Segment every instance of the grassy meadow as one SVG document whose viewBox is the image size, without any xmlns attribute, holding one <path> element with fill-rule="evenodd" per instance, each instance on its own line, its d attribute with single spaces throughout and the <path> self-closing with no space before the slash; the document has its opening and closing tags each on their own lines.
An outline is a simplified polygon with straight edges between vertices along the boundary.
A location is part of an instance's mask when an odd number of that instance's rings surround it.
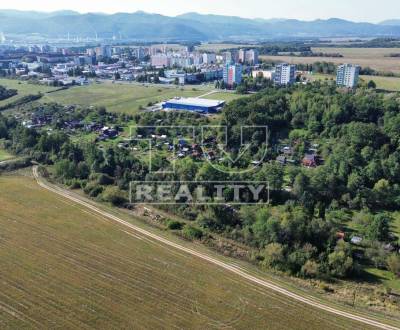
<svg viewBox="0 0 400 330">
<path fill-rule="evenodd" d="M 5 150 L 0 148 L 0 162 L 3 161 L 10 159 L 12 159 L 14 156 L 10 154 Z"/>
<path fill-rule="evenodd" d="M 361 75 L 360 78 L 366 82 L 370 81 L 371 80 L 375 82 L 378 89 L 380 89 L 388 91 L 396 91 L 396 92 L 400 91 L 400 78 L 394 77 L 369 76 Z M 325 74 L 315 74 L 311 75 L 306 76 L 312 80 L 331 80 L 331 79 L 335 80 L 337 78 L 333 75 Z"/>
<path fill-rule="evenodd" d="M 226 92 L 220 91 L 222 92 L 216 92 L 212 94 L 204 96 L 205 99 L 222 100 L 228 103 L 239 98 L 246 97 L 250 96 L 249 95 L 249 94 L 242 95 L 234 93 Z"/>
<path fill-rule="evenodd" d="M 10 98 L 0 101 L 0 107 L 19 99 L 22 97 L 29 95 L 41 93 L 44 93 L 55 90 L 58 88 L 41 85 L 31 84 L 25 81 L 21 81 L 13 79 L 0 78 L 0 85 L 1 85 L 9 89 L 16 89 L 18 92 L 18 94 Z"/>
<path fill-rule="evenodd" d="M 32 178 L 13 174 L 0 177 L 0 325 L 2 329 L 54 328 L 105 329 L 151 328 L 156 329 L 183 328 L 206 329 L 236 328 L 303 329 L 370 329 L 365 325 L 318 310 L 261 287 L 254 285 L 239 277 L 204 261 L 170 248 L 147 238 L 39 187 Z"/>
<path fill-rule="evenodd" d="M 177 96 L 184 97 L 198 97 L 207 94 L 214 89 L 213 85 L 201 85 L 177 87 L 173 86 L 147 85 L 123 83 L 116 83 L 106 82 L 84 86 L 76 86 L 68 89 L 56 91 L 57 88 L 40 85 L 35 85 L 22 81 L 7 79 L 0 79 L 0 85 L 10 88 L 18 90 L 18 95 L 6 100 L 0 101 L 0 106 L 5 105 L 22 97 L 31 94 L 44 93 L 43 98 L 39 101 L 44 103 L 53 102 L 68 105 L 72 104 L 76 105 L 91 106 L 105 106 L 110 112 L 126 113 L 131 114 L 137 112 L 141 107 L 145 107 L 152 103 L 160 102 Z M 225 92 L 219 92 L 204 96 L 210 99 L 220 99 L 228 102 L 241 96 L 236 94 Z M 51 93 L 46 92 L 55 91 Z"/>
<path fill-rule="evenodd" d="M 104 83 L 100 84 L 94 84 L 87 86 L 79 86 L 54 93 L 48 94 L 41 100 L 44 102 L 55 102 L 63 104 L 72 104 L 90 106 L 105 106 L 110 112 L 133 113 L 139 110 L 139 107 L 146 107 L 150 102 L 155 103 L 177 96 L 194 97 L 204 94 L 207 91 L 189 88 L 176 88 L 152 86 L 144 86 L 136 84 L 119 84 Z"/>
</svg>

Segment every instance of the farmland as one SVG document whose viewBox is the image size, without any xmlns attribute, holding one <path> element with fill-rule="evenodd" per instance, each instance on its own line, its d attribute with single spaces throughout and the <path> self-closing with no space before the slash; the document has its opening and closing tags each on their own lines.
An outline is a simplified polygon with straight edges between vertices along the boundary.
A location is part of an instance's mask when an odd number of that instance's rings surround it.
<svg viewBox="0 0 400 330">
<path fill-rule="evenodd" d="M 241 328 L 307 329 L 336 329 L 343 328 L 368 329 L 367 326 L 310 307 L 262 287 L 257 286 L 236 275 L 197 258 L 169 248 L 81 207 L 39 187 L 34 180 L 25 176 L 11 175 L 0 177 L 0 220 L 1 224 L 0 283 L 0 324 L 2 328 L 51 328 L 56 326 L 62 328 L 172 328 L 220 328 L 224 327 Z"/>
<path fill-rule="evenodd" d="M 199 51 L 203 51 L 218 52 L 227 49 L 252 48 L 255 45 L 247 44 L 239 44 L 221 43 L 205 43 L 195 48 Z"/>
<path fill-rule="evenodd" d="M 361 65 L 363 67 L 370 67 L 378 71 L 392 72 L 400 74 L 400 63 L 399 58 L 393 57 L 388 57 L 389 54 L 394 53 L 400 53 L 400 48 L 332 48 L 313 48 L 313 52 L 332 53 L 338 53 L 344 56 L 342 57 L 310 57 L 288 56 L 261 56 L 265 60 L 281 61 L 296 64 L 304 63 L 305 64 L 311 64 L 315 62 L 320 62 L 324 61 L 328 62 L 332 62 L 336 64 L 348 63 Z"/>
</svg>

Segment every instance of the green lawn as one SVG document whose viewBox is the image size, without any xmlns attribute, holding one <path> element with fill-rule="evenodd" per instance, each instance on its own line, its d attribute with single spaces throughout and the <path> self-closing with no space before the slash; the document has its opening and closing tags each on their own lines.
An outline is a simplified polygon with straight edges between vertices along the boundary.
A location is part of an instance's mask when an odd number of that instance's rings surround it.
<svg viewBox="0 0 400 330">
<path fill-rule="evenodd" d="M 161 86 L 120 83 L 103 82 L 99 84 L 93 84 L 86 86 L 78 86 L 44 95 L 40 102 L 56 102 L 62 104 L 68 105 L 72 104 L 88 106 L 104 106 L 111 112 L 127 113 L 131 114 L 137 112 L 140 107 L 146 107 L 150 103 L 157 103 L 177 96 L 184 97 L 197 97 L 206 94 L 214 89 L 213 84 L 194 86 L 185 86 L 181 87 L 169 86 Z M 53 91 L 57 88 L 40 85 L 35 85 L 22 81 L 7 79 L 0 79 L 0 85 L 10 88 L 18 90 L 18 95 L 6 100 L 0 101 L 0 106 L 7 104 L 29 94 L 45 93 Z M 242 96 L 222 91 L 204 97 L 206 98 L 223 100 L 229 102 Z"/>
<path fill-rule="evenodd" d="M 12 159 L 14 156 L 10 154 L 6 151 L 4 149 L 0 149 L 0 161 L 4 161 L 10 159 Z"/>
<path fill-rule="evenodd" d="M 144 86 L 136 84 L 119 84 L 103 83 L 101 84 L 94 84 L 87 86 L 80 86 L 71 88 L 67 90 L 60 91 L 46 95 L 41 101 L 47 102 L 51 101 L 63 104 L 73 104 L 89 106 L 105 106 L 109 111 L 114 112 L 127 113 L 131 114 L 137 112 L 140 106 L 145 107 L 151 102 L 154 103 L 163 101 L 176 96 L 191 97 L 195 97 L 203 94 L 208 91 L 203 89 L 198 89 L 194 87 L 172 87 Z"/>
<path fill-rule="evenodd" d="M 395 275 L 388 271 L 375 268 L 364 268 L 365 273 L 366 272 L 367 276 L 382 283 L 385 287 L 392 289 L 396 294 L 400 294 L 400 279 L 395 277 Z"/>
<path fill-rule="evenodd" d="M 221 91 L 223 92 L 218 92 L 208 95 L 204 96 L 204 98 L 209 99 L 218 100 L 222 100 L 226 102 L 230 102 L 239 98 L 246 97 L 250 96 L 248 95 L 242 95 L 234 93 L 226 92 L 225 92 Z"/>
<path fill-rule="evenodd" d="M 389 91 L 400 91 L 400 78 L 394 77 L 369 76 L 361 75 L 360 78 L 367 82 L 371 80 L 375 82 L 377 86 L 378 89 L 381 89 Z M 308 75 L 308 78 L 315 81 L 316 80 L 331 80 L 331 79 L 335 80 L 337 78 L 333 75 L 323 74 L 314 74 L 312 75 Z"/>
<path fill-rule="evenodd" d="M 0 101 L 0 106 L 3 106 L 20 98 L 27 95 L 42 93 L 45 93 L 49 91 L 55 90 L 58 88 L 43 85 L 29 84 L 28 82 L 11 79 L 6 79 L 2 78 L 4 79 L 0 79 L 0 85 L 1 85 L 9 89 L 16 89 L 18 92 L 18 94 L 12 97 L 5 100 Z"/>
<path fill-rule="evenodd" d="M 381 89 L 389 91 L 400 91 L 400 78 L 395 77 L 391 77 L 371 76 L 360 76 L 361 78 L 367 82 L 371 80 L 375 82 L 377 86 L 378 89 Z"/>
</svg>

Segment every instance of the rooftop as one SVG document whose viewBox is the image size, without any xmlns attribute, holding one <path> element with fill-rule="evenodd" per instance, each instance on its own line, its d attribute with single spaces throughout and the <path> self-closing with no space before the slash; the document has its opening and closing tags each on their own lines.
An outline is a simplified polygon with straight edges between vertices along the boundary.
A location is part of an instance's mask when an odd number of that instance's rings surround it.
<svg viewBox="0 0 400 330">
<path fill-rule="evenodd" d="M 194 106 L 211 107 L 215 107 L 222 106 L 225 102 L 226 101 L 219 100 L 215 100 L 199 98 L 181 98 L 177 97 L 167 101 L 169 103 L 179 104 L 183 105 Z"/>
</svg>

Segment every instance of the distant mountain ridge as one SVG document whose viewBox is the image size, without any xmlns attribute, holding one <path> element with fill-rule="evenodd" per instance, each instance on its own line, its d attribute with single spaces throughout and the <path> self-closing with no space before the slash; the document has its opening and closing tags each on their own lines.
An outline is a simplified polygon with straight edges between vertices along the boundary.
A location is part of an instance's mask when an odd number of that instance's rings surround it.
<svg viewBox="0 0 400 330">
<path fill-rule="evenodd" d="M 6 34 L 14 34 L 27 35 L 35 33 L 47 37 L 61 37 L 69 34 L 73 36 L 86 37 L 110 38 L 116 36 L 126 39 L 149 40 L 177 40 L 200 41 L 233 40 L 254 40 L 284 38 L 346 37 L 400 37 L 400 26 L 391 21 L 386 24 L 358 23 L 335 18 L 325 20 L 303 21 L 291 19 L 250 19 L 232 16 L 212 15 L 204 15 L 196 13 L 188 13 L 174 17 L 142 12 L 109 14 L 95 13 L 81 14 L 77 12 L 68 10 L 49 13 L 30 11 L 0 10 L 0 30 Z"/>
<path fill-rule="evenodd" d="M 390 19 L 392 20 L 387 20 L 380 23 L 381 25 L 394 26 L 400 26 L 400 19 Z"/>
</svg>

